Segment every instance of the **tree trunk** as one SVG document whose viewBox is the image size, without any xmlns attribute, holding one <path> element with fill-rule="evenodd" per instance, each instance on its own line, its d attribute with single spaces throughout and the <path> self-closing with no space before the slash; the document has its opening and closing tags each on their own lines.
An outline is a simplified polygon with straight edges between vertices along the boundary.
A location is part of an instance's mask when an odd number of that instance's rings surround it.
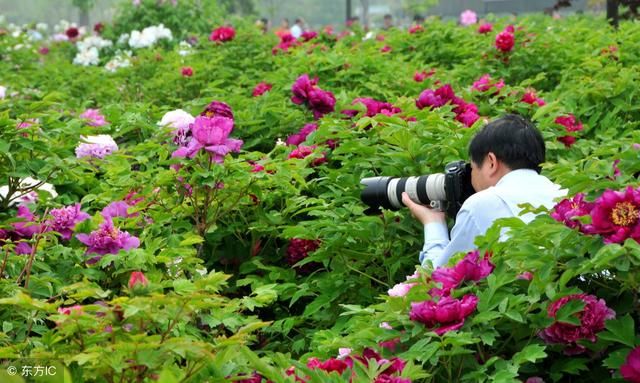
<svg viewBox="0 0 640 383">
<path fill-rule="evenodd" d="M 607 12 L 607 16 L 606 14 L 607 19 L 611 25 L 617 28 L 619 23 L 619 12 L 618 1 L 616 0 L 607 0 L 606 4 Z"/>
<path fill-rule="evenodd" d="M 89 26 L 89 11 L 87 10 L 80 9 L 79 12 L 79 21 L 78 25 L 81 26 Z"/>
<path fill-rule="evenodd" d="M 370 1 L 368 0 L 361 0 L 362 10 L 362 24 L 365 31 L 369 31 L 369 9 Z"/>
<path fill-rule="evenodd" d="M 346 21 L 347 21 L 351 20 L 352 16 L 352 0 L 346 0 Z"/>
</svg>

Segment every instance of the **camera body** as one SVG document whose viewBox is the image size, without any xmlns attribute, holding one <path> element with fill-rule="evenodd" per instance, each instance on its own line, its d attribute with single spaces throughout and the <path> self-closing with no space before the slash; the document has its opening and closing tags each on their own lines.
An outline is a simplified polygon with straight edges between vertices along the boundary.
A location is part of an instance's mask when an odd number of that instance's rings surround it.
<svg viewBox="0 0 640 383">
<path fill-rule="evenodd" d="M 399 178 L 391 177 L 371 177 L 362 179 L 360 183 L 366 186 L 361 193 L 361 200 L 370 207 L 366 210 L 364 214 L 378 214 L 381 207 L 393 210 L 398 210 L 404 206 L 401 196 L 406 191 L 412 201 L 445 212 L 451 217 L 455 216 L 466 199 L 475 192 L 471 183 L 471 168 L 469 163 L 459 160 L 447 164 L 444 169 L 444 173 L 437 173 L 429 175 Z"/>
</svg>

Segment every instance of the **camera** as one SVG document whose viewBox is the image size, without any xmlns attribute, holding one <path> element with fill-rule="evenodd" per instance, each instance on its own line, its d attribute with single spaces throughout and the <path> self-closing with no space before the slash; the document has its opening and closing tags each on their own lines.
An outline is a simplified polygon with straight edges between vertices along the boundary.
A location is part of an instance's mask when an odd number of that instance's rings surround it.
<svg viewBox="0 0 640 383">
<path fill-rule="evenodd" d="M 426 175 L 400 178 L 387 176 L 369 177 L 361 180 L 361 184 L 365 186 L 361 193 L 360 198 L 370 208 L 365 210 L 365 214 L 378 214 L 381 208 L 393 210 L 398 210 L 404 206 L 402 202 L 402 192 L 406 192 L 412 201 L 445 212 L 452 218 L 456 215 L 465 200 L 475 192 L 471 183 L 471 165 L 463 161 L 454 161 L 446 165 L 443 173 L 437 173 Z"/>
</svg>

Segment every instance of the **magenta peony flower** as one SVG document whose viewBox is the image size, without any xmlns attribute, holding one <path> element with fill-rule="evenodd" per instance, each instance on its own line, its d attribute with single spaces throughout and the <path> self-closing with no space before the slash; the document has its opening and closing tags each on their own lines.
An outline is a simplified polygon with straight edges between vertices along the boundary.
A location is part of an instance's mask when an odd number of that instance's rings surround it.
<svg viewBox="0 0 640 383">
<path fill-rule="evenodd" d="M 427 107 L 437 108 L 443 106 L 448 102 L 452 101 L 455 96 L 451 85 L 447 84 L 435 90 L 429 89 L 425 90 L 421 93 L 416 101 L 416 106 L 420 109 Z"/>
<path fill-rule="evenodd" d="M 307 367 L 313 370 L 318 369 L 328 372 L 338 372 L 338 374 L 342 374 L 346 369 L 352 367 L 352 363 L 350 366 L 346 361 L 334 358 L 331 358 L 323 362 L 316 358 L 312 356 L 307 363 Z"/>
<path fill-rule="evenodd" d="M 252 95 L 253 97 L 257 97 L 262 95 L 268 91 L 272 90 L 272 84 L 271 84 L 264 82 L 259 82 L 261 83 L 257 84 L 253 90 Z"/>
<path fill-rule="evenodd" d="M 173 152 L 172 157 L 186 157 L 193 158 L 201 149 L 205 149 L 212 156 L 212 160 L 222 164 L 225 155 L 226 156 L 229 152 L 238 152 L 243 144 L 242 140 L 227 138 L 233 128 L 234 123 L 232 119 L 224 117 L 213 117 L 211 118 L 199 116 L 195 120 L 191 127 L 192 137 L 187 146 L 183 146 Z"/>
<path fill-rule="evenodd" d="M 101 214 L 105 219 L 109 219 L 117 217 L 128 218 L 138 216 L 139 214 L 138 212 L 132 213 L 128 213 L 128 209 L 134 206 L 135 203 L 130 204 L 125 201 L 114 201 L 109 204 L 101 210 Z"/>
<path fill-rule="evenodd" d="M 32 248 L 26 240 L 30 239 L 37 233 L 41 232 L 42 228 L 37 222 L 38 221 L 38 217 L 34 215 L 26 205 L 19 205 L 16 217 L 21 220 L 11 223 L 12 230 L 0 230 L 0 246 L 4 243 L 7 238 L 17 243 L 14 249 L 15 254 L 20 255 L 32 253 Z"/>
<path fill-rule="evenodd" d="M 464 323 L 465 318 L 475 310 L 479 299 L 475 295 L 469 294 L 459 300 L 446 296 L 441 298 L 438 302 L 430 301 L 417 302 L 411 303 L 410 319 L 424 324 L 428 327 L 433 329 L 436 334 L 441 335 L 447 332 L 461 328 Z"/>
<path fill-rule="evenodd" d="M 612 165 L 613 173 L 613 180 L 621 175 L 621 171 L 618 166 L 619 162 L 620 164 L 620 159 L 615 159 Z"/>
<path fill-rule="evenodd" d="M 190 67 L 182 67 L 181 70 L 181 75 L 184 77 L 191 77 L 193 74 L 193 69 Z"/>
<path fill-rule="evenodd" d="M 272 50 L 272 54 L 275 55 L 280 51 L 285 52 L 287 52 L 290 47 L 300 45 L 300 44 L 292 34 L 288 33 L 281 35 L 280 38 L 280 43 L 273 48 Z"/>
<path fill-rule="evenodd" d="M 308 95 L 311 90 L 314 89 L 318 82 L 318 78 L 310 79 L 308 74 L 304 74 L 298 77 L 292 86 L 291 90 L 293 94 L 290 100 L 295 104 L 299 105 L 308 101 L 309 95 Z"/>
<path fill-rule="evenodd" d="M 417 82 L 422 82 L 427 78 L 433 76 L 434 73 L 435 75 L 435 71 L 434 69 L 430 69 L 429 72 L 424 71 L 424 70 L 420 72 L 415 72 L 413 79 Z"/>
<path fill-rule="evenodd" d="M 304 42 L 310 41 L 311 40 L 317 37 L 318 33 L 314 31 L 304 31 L 300 37 Z"/>
<path fill-rule="evenodd" d="M 384 53 L 391 52 L 392 50 L 391 46 L 387 45 L 384 45 L 380 50 L 380 52 Z"/>
<path fill-rule="evenodd" d="M 506 31 L 501 32 L 496 36 L 495 43 L 496 48 L 501 51 L 506 53 L 511 51 L 513 48 L 515 43 L 515 39 L 513 33 Z"/>
<path fill-rule="evenodd" d="M 229 380 L 234 382 L 235 383 L 261 383 L 263 382 L 263 378 L 261 375 L 254 371 L 251 376 L 245 379 L 235 380 L 237 379 Z M 242 377 L 246 376 L 246 374 L 239 374 L 238 377 Z"/>
<path fill-rule="evenodd" d="M 440 289 L 434 288 L 429 293 L 434 296 L 444 296 L 449 295 L 451 290 L 457 287 L 462 283 L 466 281 L 479 281 L 487 277 L 493 270 L 495 266 L 490 262 L 491 252 L 485 252 L 484 257 L 481 258 L 477 249 L 466 254 L 464 258 L 454 266 L 450 268 L 444 267 L 440 267 L 433 271 L 431 277 L 434 282 L 441 283 L 442 287 Z"/>
<path fill-rule="evenodd" d="M 148 286 L 149 282 L 143 272 L 137 271 L 135 271 L 131 273 L 130 278 L 128 284 L 129 289 L 133 289 L 138 286 L 144 287 Z"/>
<path fill-rule="evenodd" d="M 477 23 L 477 15 L 474 11 L 467 9 L 460 14 L 459 21 L 461 25 L 466 26 L 471 25 Z"/>
<path fill-rule="evenodd" d="M 302 274 L 309 274 L 320 266 L 320 264 L 313 262 L 300 266 L 295 266 L 295 264 L 307 257 L 309 253 L 318 249 L 320 245 L 320 240 L 311 240 L 295 238 L 290 240 L 289 244 L 287 248 L 285 257 L 288 264 L 296 269 L 296 271 Z"/>
<path fill-rule="evenodd" d="M 492 82 L 490 74 L 486 74 L 482 76 L 478 80 L 474 82 L 472 86 L 472 90 L 483 92 L 486 92 L 494 88 L 495 88 L 494 94 L 497 94 L 500 89 L 504 87 L 504 80 L 502 79 L 496 82 Z"/>
<path fill-rule="evenodd" d="M 554 122 L 565 127 L 567 132 L 574 132 L 583 130 L 583 124 L 576 120 L 574 114 L 570 114 L 565 116 L 560 116 L 555 119 Z"/>
<path fill-rule="evenodd" d="M 549 343 L 558 343 L 566 345 L 565 354 L 570 355 L 580 354 L 587 349 L 576 342 L 583 339 L 593 342 L 597 340 L 597 333 L 605 328 L 605 321 L 611 319 L 615 318 L 615 312 L 606 306 L 606 302 L 592 295 L 584 294 L 572 294 L 559 299 L 553 302 L 548 308 L 548 316 L 555 319 L 557 311 L 568 302 L 572 300 L 579 300 L 585 303 L 583 310 L 574 314 L 580 321 L 580 325 L 575 325 L 556 321 L 550 326 L 541 331 L 539 335 L 542 339 Z"/>
<path fill-rule="evenodd" d="M 555 220 L 562 223 L 571 228 L 581 228 L 582 224 L 573 218 L 589 215 L 594 207 L 594 203 L 584 201 L 584 193 L 578 193 L 571 199 L 565 199 L 555 205 L 550 215 Z"/>
<path fill-rule="evenodd" d="M 50 214 L 53 218 L 48 220 L 46 223 L 47 230 L 58 232 L 64 240 L 69 240 L 73 233 L 73 229 L 76 224 L 90 218 L 89 214 L 81 211 L 81 205 L 79 202 L 74 205 L 68 206 L 61 208 L 51 210 Z"/>
<path fill-rule="evenodd" d="M 43 46 L 38 49 L 38 53 L 42 55 L 47 55 L 50 51 L 50 50 L 47 46 Z"/>
<path fill-rule="evenodd" d="M 318 125 L 314 123 L 304 124 L 304 127 L 300 129 L 300 131 L 292 135 L 288 136 L 285 141 L 287 145 L 293 145 L 297 146 L 306 140 L 307 136 L 313 132 L 318 129 Z"/>
<path fill-rule="evenodd" d="M 319 119 L 326 114 L 333 112 L 335 108 L 336 99 L 332 92 L 317 88 L 309 91 L 308 96 L 308 106 L 312 111 L 315 119 Z"/>
<path fill-rule="evenodd" d="M 493 25 L 490 23 L 485 23 L 481 25 L 480 25 L 478 29 L 478 33 L 482 34 L 486 34 L 492 31 L 493 29 Z"/>
<path fill-rule="evenodd" d="M 396 114 L 401 112 L 401 109 L 394 106 L 390 103 L 376 100 L 371 98 L 356 98 L 352 103 L 352 105 L 359 103 L 363 104 L 367 110 L 364 116 L 372 117 L 378 114 L 383 114 L 389 116 Z M 358 111 L 349 109 L 347 110 L 343 110 L 342 113 L 348 116 L 353 117 L 357 115 Z"/>
<path fill-rule="evenodd" d="M 204 109 L 200 116 L 210 117 L 225 117 L 234 120 L 234 116 L 231 107 L 227 104 L 220 101 L 214 100 Z"/>
<path fill-rule="evenodd" d="M 624 364 L 620 366 L 620 372 L 623 378 L 627 381 L 633 383 L 640 383 L 640 345 L 631 351 L 627 356 L 626 360 Z"/>
<path fill-rule="evenodd" d="M 615 191 L 607 189 L 595 202 L 591 211 L 592 223 L 583 227 L 583 232 L 590 234 L 600 234 L 603 238 L 605 243 L 622 243 L 628 238 L 632 238 L 637 241 L 640 241 L 640 226 L 639 222 L 640 210 L 640 190 L 629 186 L 622 192 Z"/>
<path fill-rule="evenodd" d="M 230 41 L 234 39 L 236 33 L 234 28 L 230 26 L 223 26 L 215 29 L 211 32 L 209 39 L 211 41 L 215 41 L 220 43 Z"/>
<path fill-rule="evenodd" d="M 539 106 L 543 106 L 547 103 L 542 99 L 537 97 L 535 91 L 531 90 L 527 91 L 527 93 L 526 91 L 521 99 L 521 101 L 531 105 L 536 104 Z"/>
<path fill-rule="evenodd" d="M 91 126 L 98 127 L 106 125 L 107 123 L 104 116 L 101 114 L 99 109 L 88 109 L 78 116 L 82 119 L 86 120 L 86 123 Z"/>
<path fill-rule="evenodd" d="M 140 247 L 140 242 L 138 238 L 130 235 L 128 232 L 122 231 L 118 228 L 114 227 L 113 223 L 110 219 L 106 219 L 100 226 L 99 229 L 87 234 L 82 233 L 76 234 L 76 238 L 81 242 L 88 246 L 85 254 L 97 254 L 99 255 L 86 262 L 90 264 L 96 263 L 100 259 L 102 255 L 109 254 L 116 254 L 121 250 L 128 250 Z"/>
</svg>

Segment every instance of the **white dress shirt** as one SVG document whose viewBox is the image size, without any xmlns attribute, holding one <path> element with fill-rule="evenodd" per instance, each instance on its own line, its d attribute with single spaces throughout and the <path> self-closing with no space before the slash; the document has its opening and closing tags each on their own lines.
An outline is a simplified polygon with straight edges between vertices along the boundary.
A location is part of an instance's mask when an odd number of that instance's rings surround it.
<svg viewBox="0 0 640 383">
<path fill-rule="evenodd" d="M 290 32 L 293 37 L 297 39 L 302 35 L 303 31 L 301 27 L 297 24 L 295 24 L 290 28 Z"/>
<path fill-rule="evenodd" d="M 422 264 L 430 260 L 435 268 L 445 265 L 451 256 L 459 252 L 467 252 L 475 249 L 474 241 L 476 236 L 485 234 L 496 219 L 510 217 L 518 217 L 527 224 L 535 218 L 535 213 L 527 213 L 520 216 L 522 209 L 518 205 L 529 203 L 534 207 L 544 206 L 549 209 L 553 208 L 556 199 L 566 195 L 567 190 L 552 182 L 547 178 L 530 169 L 518 169 L 508 173 L 501 178 L 496 185 L 476 193 L 471 196 L 464 202 L 456 216 L 455 224 L 451 231 L 450 241 L 446 223 L 441 222 L 431 223 L 424 225 L 424 235 L 425 241 L 423 249 L 420 253 L 419 259 Z"/>
</svg>

